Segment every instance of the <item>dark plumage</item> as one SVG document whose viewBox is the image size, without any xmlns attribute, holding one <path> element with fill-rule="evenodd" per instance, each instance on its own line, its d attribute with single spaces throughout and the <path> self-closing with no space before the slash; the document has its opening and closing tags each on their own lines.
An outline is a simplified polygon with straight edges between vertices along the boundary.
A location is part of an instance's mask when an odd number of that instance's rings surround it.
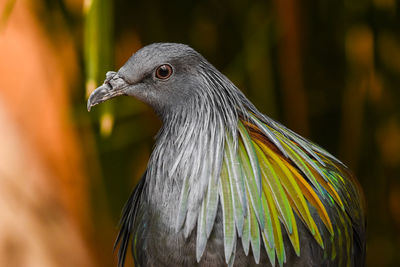
<svg viewBox="0 0 400 267">
<path fill-rule="evenodd" d="M 132 56 L 118 72 L 108 72 L 104 84 L 93 92 L 88 101 L 88 109 L 97 104 L 119 95 L 134 96 L 150 105 L 160 117 L 163 123 L 145 173 L 125 206 L 121 222 L 121 230 L 115 243 L 119 245 L 119 266 L 123 266 L 128 243 L 132 240 L 132 249 L 135 262 L 138 266 L 251 266 L 258 264 L 264 266 L 363 266 L 365 254 L 365 219 L 362 193 L 355 179 L 345 165 L 321 148 L 260 113 L 236 87 L 198 53 L 186 45 L 169 43 L 158 43 L 144 47 Z"/>
</svg>

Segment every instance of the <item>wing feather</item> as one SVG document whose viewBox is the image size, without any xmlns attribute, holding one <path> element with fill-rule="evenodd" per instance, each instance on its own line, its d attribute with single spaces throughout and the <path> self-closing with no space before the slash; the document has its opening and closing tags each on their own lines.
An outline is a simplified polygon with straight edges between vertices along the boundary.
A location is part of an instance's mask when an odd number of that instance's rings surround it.
<svg viewBox="0 0 400 267">
<path fill-rule="evenodd" d="M 300 256 L 301 252 L 299 228 L 300 223 L 312 234 L 317 244 L 324 249 L 324 257 L 333 260 L 340 256 L 339 263 L 349 265 L 349 257 L 344 256 L 351 254 L 350 217 L 343 211 L 351 211 L 358 202 L 351 199 L 359 197 L 356 190 L 342 174 L 347 175 L 340 162 L 315 145 L 277 123 L 269 122 L 269 124 L 250 113 L 249 120 L 238 120 L 237 133 L 226 132 L 222 146 L 219 142 L 223 157 L 216 155 L 213 159 L 221 164 L 219 175 L 210 174 L 208 188 L 197 219 L 198 232 L 196 254 L 198 262 L 203 253 L 214 222 L 218 199 L 222 205 L 225 261 L 229 266 L 233 265 L 236 247 L 237 237 L 240 237 L 245 255 L 249 253 L 251 247 L 255 262 L 259 264 L 261 249 L 263 246 L 272 266 L 282 266 L 286 261 L 284 235 L 288 237 L 296 254 Z M 187 194 L 183 185 L 182 194 Z M 323 242 L 331 242 L 327 247 Z M 218 187 L 209 186 L 218 183 Z M 185 201 L 181 201 L 184 209 Z M 184 195 L 181 199 L 186 200 Z M 219 168 L 214 166 L 214 170 Z"/>
<path fill-rule="evenodd" d="M 250 242 L 250 219 L 249 212 L 250 214 L 250 209 L 247 205 L 247 215 L 244 220 L 244 224 L 243 231 L 241 239 L 242 241 L 242 245 L 245 255 L 247 256 L 249 252 Z"/>
<path fill-rule="evenodd" d="M 286 194 L 283 188 L 280 180 L 276 174 L 272 166 L 261 149 L 258 144 L 254 143 L 254 147 L 256 148 L 256 152 L 260 159 L 260 163 L 263 177 L 263 184 L 264 194 L 272 194 L 277 207 L 278 211 L 282 218 L 283 223 L 290 233 L 293 231 L 293 223 L 291 219 L 293 217 L 289 214 L 293 211 L 292 210 Z"/>
<path fill-rule="evenodd" d="M 240 174 L 239 163 L 235 152 L 234 145 L 232 140 L 229 135 L 227 139 L 226 145 L 225 158 L 231 188 L 233 204 L 234 208 L 235 220 L 239 238 L 242 234 L 244 221 L 244 217 L 246 213 L 246 208 L 247 203 L 246 199 L 244 182 Z"/>
<path fill-rule="evenodd" d="M 207 209 L 206 205 L 207 201 L 203 201 L 202 203 L 201 210 L 199 214 L 197 224 L 196 245 L 196 256 L 197 262 L 200 262 L 201 256 L 203 255 L 206 245 L 207 241 L 206 222 L 206 218 L 207 212 L 206 214 Z"/>
<path fill-rule="evenodd" d="M 260 259 L 260 230 L 257 219 L 255 214 L 254 209 L 249 209 L 249 215 L 250 224 L 249 222 L 250 228 L 250 241 L 253 253 L 254 258 L 256 263 L 258 264 Z"/>
<path fill-rule="evenodd" d="M 226 264 L 227 262 L 228 264 L 233 250 L 235 236 L 236 236 L 235 222 L 234 215 L 234 208 L 232 199 L 232 195 L 229 178 L 230 180 L 225 162 L 224 162 L 222 166 L 220 181 L 219 186 L 220 196 L 223 215 L 223 221 L 224 243 L 224 248 Z"/>
<path fill-rule="evenodd" d="M 241 139 L 240 138 L 238 147 L 239 161 L 242 168 L 242 172 L 243 178 L 245 182 L 245 186 L 249 193 L 248 199 L 249 205 L 254 211 L 260 223 L 264 220 L 263 219 L 262 209 L 260 195 L 258 191 L 256 183 L 256 179 L 253 173 L 248 155 Z"/>
<path fill-rule="evenodd" d="M 261 173 L 256 153 L 255 154 L 254 148 L 252 144 L 251 139 L 248 133 L 243 124 L 239 121 L 238 123 L 238 127 L 240 135 L 247 153 L 251 169 L 254 176 L 254 179 L 256 183 L 259 196 L 261 195 Z"/>
</svg>

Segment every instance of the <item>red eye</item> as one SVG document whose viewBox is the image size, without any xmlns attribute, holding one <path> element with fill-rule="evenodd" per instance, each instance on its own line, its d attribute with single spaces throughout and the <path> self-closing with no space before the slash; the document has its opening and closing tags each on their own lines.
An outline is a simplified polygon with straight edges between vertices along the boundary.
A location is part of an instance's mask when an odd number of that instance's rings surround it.
<svg viewBox="0 0 400 267">
<path fill-rule="evenodd" d="M 167 64 L 162 64 L 164 65 L 159 66 L 156 70 L 155 76 L 159 79 L 166 79 L 170 77 L 172 75 L 173 71 L 173 70 L 171 66 Z"/>
</svg>

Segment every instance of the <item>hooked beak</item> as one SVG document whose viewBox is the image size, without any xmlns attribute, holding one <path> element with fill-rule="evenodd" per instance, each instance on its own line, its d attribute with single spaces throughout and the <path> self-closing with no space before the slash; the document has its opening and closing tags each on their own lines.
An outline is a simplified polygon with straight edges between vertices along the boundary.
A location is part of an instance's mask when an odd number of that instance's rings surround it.
<svg viewBox="0 0 400 267">
<path fill-rule="evenodd" d="M 122 78 L 120 78 L 116 72 L 108 72 L 106 75 L 106 79 L 102 85 L 93 91 L 89 97 L 87 104 L 87 108 L 90 113 L 91 107 L 92 107 L 105 101 L 118 96 L 122 95 L 126 95 L 125 89 L 129 86 Z"/>
</svg>

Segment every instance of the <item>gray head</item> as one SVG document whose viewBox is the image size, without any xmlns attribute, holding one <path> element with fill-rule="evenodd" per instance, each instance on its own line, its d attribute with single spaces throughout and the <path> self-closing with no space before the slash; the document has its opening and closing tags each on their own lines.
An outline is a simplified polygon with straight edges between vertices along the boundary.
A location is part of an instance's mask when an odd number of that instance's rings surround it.
<svg viewBox="0 0 400 267">
<path fill-rule="evenodd" d="M 198 84 L 204 84 L 204 72 L 217 72 L 202 56 L 193 49 L 186 45 L 173 43 L 156 43 L 144 47 L 131 56 L 124 66 L 122 66 L 118 72 L 108 72 L 104 84 L 95 90 L 91 95 L 88 101 L 88 111 L 93 106 L 114 97 L 121 95 L 126 95 L 133 96 L 152 106 L 158 114 L 162 114 L 170 110 L 188 102 L 193 96 L 197 96 L 202 87 Z"/>
</svg>

